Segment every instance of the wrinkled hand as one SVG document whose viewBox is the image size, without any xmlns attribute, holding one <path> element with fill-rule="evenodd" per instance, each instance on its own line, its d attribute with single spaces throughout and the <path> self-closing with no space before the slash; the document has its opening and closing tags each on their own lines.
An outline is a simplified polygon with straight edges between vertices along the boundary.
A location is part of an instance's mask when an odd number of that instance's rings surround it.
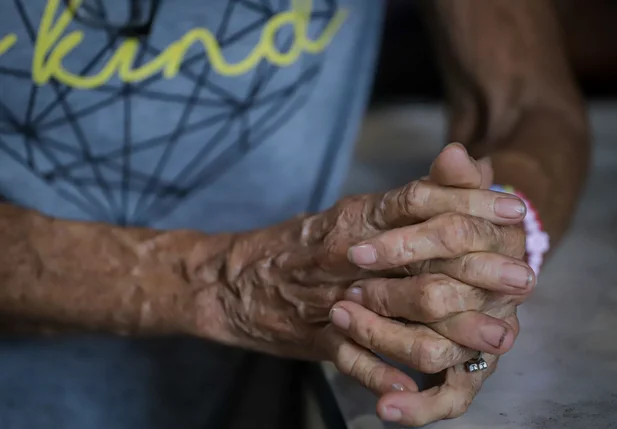
<svg viewBox="0 0 617 429">
<path fill-rule="evenodd" d="M 365 287 L 372 278 L 402 280 L 410 274 L 424 274 L 424 279 L 438 279 L 430 274 L 438 271 L 444 290 L 451 287 L 463 289 L 469 284 L 483 285 L 496 291 L 519 291 L 501 282 L 501 265 L 518 263 L 520 237 L 513 241 L 503 239 L 515 231 L 524 214 L 519 198 L 483 190 L 448 188 L 425 180 L 412 182 L 405 187 L 379 195 L 364 195 L 343 199 L 332 208 L 320 214 L 298 218 L 272 228 L 237 235 L 224 267 L 224 286 L 217 295 L 217 302 L 223 307 L 233 343 L 271 353 L 309 359 L 330 359 L 342 370 L 355 376 L 366 386 L 379 393 L 391 392 L 392 386 L 411 382 L 405 375 L 386 365 L 358 344 L 362 335 L 357 335 L 357 344 L 327 323 L 329 311 L 334 303 L 341 300 L 351 285 L 361 280 Z M 426 326 L 418 326 L 417 342 L 408 341 L 405 349 L 406 363 L 420 370 L 445 368 L 467 359 L 464 349 L 457 345 L 459 352 L 436 355 L 433 350 L 446 350 L 444 338 Z M 366 241 L 376 244 L 378 260 L 370 266 L 351 263 L 348 257 L 349 247 Z M 502 346 L 490 349 L 496 352 L 508 349 L 515 334 L 510 331 Z M 451 307 L 433 321 L 462 311 L 457 307 Z M 387 240 L 394 240 L 392 248 L 399 250 L 388 254 L 384 264 L 382 257 L 392 246 Z M 477 305 L 465 298 L 460 305 L 467 309 Z M 478 341 L 460 339 L 462 345 L 474 346 Z M 356 306 L 358 312 L 367 309 L 348 301 L 347 306 Z M 491 323 L 502 324 L 500 319 L 490 319 Z M 476 257 L 465 256 L 476 251 Z"/>
<path fill-rule="evenodd" d="M 374 247 L 374 251 L 359 250 L 360 256 L 373 255 L 372 264 L 366 264 L 367 257 L 360 266 L 378 271 L 399 266 L 407 266 L 425 257 L 414 247 L 425 240 L 453 259 L 426 261 L 422 271 L 436 274 L 422 274 L 412 271 L 413 277 L 368 279 L 356 282 L 346 295 L 347 300 L 336 305 L 332 311 L 333 322 L 357 344 L 427 373 L 435 373 L 447 368 L 444 385 L 420 393 L 414 382 L 389 368 L 360 348 L 355 349 L 356 355 L 347 359 L 355 364 L 339 369 L 359 379 L 378 379 L 365 384 L 382 387 L 385 383 L 378 380 L 387 374 L 388 382 L 396 380 L 395 386 L 382 396 L 378 405 L 378 412 L 382 418 L 408 425 L 422 425 L 438 420 L 455 417 L 465 412 L 484 381 L 495 369 L 498 355 L 510 349 L 519 330 L 516 308 L 529 294 L 535 282 L 531 269 L 524 263 L 504 257 L 499 254 L 520 258 L 524 252 L 524 236 L 521 228 L 490 225 L 484 221 L 463 216 L 448 217 L 449 235 L 431 239 L 429 225 L 434 219 L 419 225 L 388 231 L 361 244 Z M 488 188 L 492 174 L 486 163 L 474 163 L 460 146 L 450 145 L 440 156 L 432 168 L 430 180 L 440 184 L 470 188 Z M 468 374 L 460 364 L 475 355 L 475 350 L 486 352 L 485 356 L 490 370 Z M 390 318 L 400 318 L 419 323 L 405 324 Z M 498 253 L 484 253 L 477 251 L 481 247 Z"/>
</svg>

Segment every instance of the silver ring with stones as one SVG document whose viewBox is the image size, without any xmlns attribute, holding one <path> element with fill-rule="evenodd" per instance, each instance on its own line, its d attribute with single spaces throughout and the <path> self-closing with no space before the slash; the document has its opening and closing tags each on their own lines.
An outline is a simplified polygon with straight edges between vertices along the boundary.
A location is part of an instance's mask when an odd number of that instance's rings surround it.
<svg viewBox="0 0 617 429">
<path fill-rule="evenodd" d="M 465 365 L 466 370 L 471 373 L 485 370 L 489 367 L 488 366 L 487 362 L 482 358 L 482 353 L 478 351 L 478 355 L 474 358 L 466 362 Z"/>
</svg>

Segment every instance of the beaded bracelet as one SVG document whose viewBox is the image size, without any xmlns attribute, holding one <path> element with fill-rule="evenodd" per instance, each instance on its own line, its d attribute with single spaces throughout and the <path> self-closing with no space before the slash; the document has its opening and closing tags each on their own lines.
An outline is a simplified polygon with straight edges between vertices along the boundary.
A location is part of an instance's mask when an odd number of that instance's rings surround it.
<svg viewBox="0 0 617 429">
<path fill-rule="evenodd" d="M 538 276 L 541 266 L 543 262 L 544 256 L 550 247 L 549 235 L 544 230 L 540 218 L 535 208 L 531 203 L 521 192 L 517 191 L 511 186 L 492 185 L 490 189 L 494 191 L 513 194 L 519 197 L 525 203 L 527 210 L 524 220 L 524 228 L 527 236 L 526 241 L 527 262 Z"/>
</svg>

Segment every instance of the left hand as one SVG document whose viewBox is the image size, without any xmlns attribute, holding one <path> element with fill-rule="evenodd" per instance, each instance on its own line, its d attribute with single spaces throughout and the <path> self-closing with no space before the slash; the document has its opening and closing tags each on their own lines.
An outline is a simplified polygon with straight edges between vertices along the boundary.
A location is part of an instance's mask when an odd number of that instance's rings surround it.
<svg viewBox="0 0 617 429">
<path fill-rule="evenodd" d="M 390 393 L 379 392 L 378 413 L 383 419 L 411 426 L 421 426 L 435 421 L 459 416 L 466 411 L 485 379 L 494 372 L 499 354 L 509 349 L 520 331 L 515 309 L 529 294 L 535 282 L 533 275 L 515 294 L 504 293 L 504 285 L 477 284 L 487 271 L 497 271 L 501 268 L 497 254 L 473 252 L 474 243 L 488 240 L 500 244 L 494 250 L 519 259 L 524 255 L 524 233 L 520 226 L 499 227 L 473 217 L 460 217 L 461 223 L 450 228 L 459 237 L 431 237 L 431 222 L 436 225 L 439 217 L 421 224 L 388 231 L 362 243 L 373 245 L 377 251 L 377 262 L 362 268 L 380 271 L 407 266 L 423 258 L 404 244 L 427 240 L 437 248 L 443 247 L 449 258 L 452 253 L 462 255 L 456 259 L 434 259 L 426 262 L 422 270 L 425 274 L 414 272 L 412 278 L 368 279 L 355 283 L 346 296 L 348 300 L 336 304 L 333 313 L 343 308 L 349 315 L 351 323 L 342 331 L 360 346 L 404 363 L 430 355 L 436 358 L 427 360 L 438 362 L 450 361 L 453 365 L 445 371 L 445 383 L 420 393 L 416 384 L 402 373 L 398 374 L 399 381 Z M 438 184 L 466 188 L 489 188 L 492 176 L 489 163 L 472 161 L 460 145 L 451 145 L 437 159 L 431 170 L 430 180 Z M 488 370 L 468 374 L 461 363 L 476 355 L 476 349 L 485 352 L 483 356 L 489 365 Z M 364 357 L 367 367 L 349 369 L 353 371 L 362 370 L 377 378 L 384 364 Z M 503 326 L 502 334 L 495 332 L 494 318 L 499 319 Z M 422 372 L 432 373 L 442 371 L 443 367 L 427 367 Z M 423 347 L 417 336 L 425 336 L 430 347 Z M 419 323 L 403 324 L 391 318 L 400 318 Z M 358 355 L 369 352 L 357 347 Z M 477 271 L 483 265 L 484 273 Z"/>
</svg>

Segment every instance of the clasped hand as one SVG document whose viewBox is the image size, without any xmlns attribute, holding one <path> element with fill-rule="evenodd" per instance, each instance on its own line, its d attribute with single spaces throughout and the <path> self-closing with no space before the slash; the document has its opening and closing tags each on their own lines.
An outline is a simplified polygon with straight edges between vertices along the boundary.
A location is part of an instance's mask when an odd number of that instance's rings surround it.
<svg viewBox="0 0 617 429">
<path fill-rule="evenodd" d="M 495 369 L 497 357 L 511 348 L 518 333 L 516 306 L 525 300 L 535 284 L 534 272 L 523 261 L 525 237 L 520 224 L 525 214 L 524 204 L 517 197 L 486 190 L 492 181 L 490 166 L 472 160 L 460 145 L 450 145 L 442 152 L 433 165 L 430 177 L 380 195 L 363 195 L 344 199 L 326 212 L 296 219 L 269 229 L 244 234 L 238 237 L 227 262 L 227 286 L 218 298 L 226 310 L 230 328 L 244 346 L 271 353 L 307 359 L 331 360 L 340 371 L 351 376 L 380 396 L 377 413 L 384 419 L 414 426 L 460 415 L 466 410 L 486 377 Z M 444 384 L 422 392 L 408 376 L 379 359 L 375 352 L 425 373 L 446 371 Z M 484 352 L 490 370 L 466 373 L 461 364 L 474 357 L 478 350 Z"/>
</svg>

